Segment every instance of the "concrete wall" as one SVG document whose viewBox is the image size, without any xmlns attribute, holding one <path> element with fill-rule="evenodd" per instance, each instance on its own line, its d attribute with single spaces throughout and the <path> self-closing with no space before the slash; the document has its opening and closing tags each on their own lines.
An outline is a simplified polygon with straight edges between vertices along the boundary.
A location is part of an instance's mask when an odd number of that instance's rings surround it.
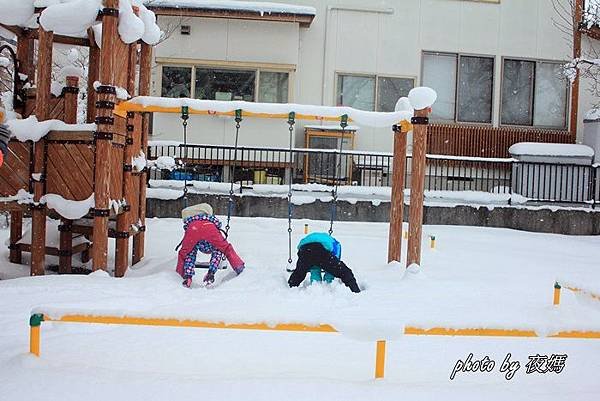
<svg viewBox="0 0 600 401">
<path fill-rule="evenodd" d="M 313 104 L 335 105 L 336 73 L 352 73 L 375 74 L 414 78 L 418 86 L 421 78 L 421 59 L 423 50 L 496 56 L 493 122 L 497 125 L 499 118 L 502 56 L 555 60 L 569 60 L 571 52 L 570 45 L 552 20 L 557 18 L 551 0 L 501 0 L 499 4 L 464 0 L 385 0 L 374 2 L 359 0 L 288 0 L 293 4 L 314 6 L 318 13 L 310 28 L 299 28 L 297 24 L 213 19 L 195 19 L 192 23 L 192 36 L 182 36 L 177 32 L 167 41 L 158 46 L 156 54 L 158 61 L 198 62 L 203 60 L 221 62 L 225 65 L 231 62 L 289 64 L 293 66 L 290 102 Z M 357 136 L 356 148 L 361 150 L 392 151 L 392 136 L 389 129 L 374 129 L 363 127 Z M 278 124 L 259 120 L 244 132 L 248 144 L 261 145 L 279 145 L 287 142 L 274 129 Z M 191 135 L 195 141 L 213 143 L 219 138 L 227 139 L 227 130 L 233 125 L 230 121 L 206 122 L 209 118 L 199 119 L 197 126 L 205 127 L 204 131 L 193 129 Z M 175 115 L 155 119 L 155 139 L 180 139 Z M 296 145 L 302 145 L 302 124 L 298 124 Z M 160 18 L 158 23 L 163 24 L 174 20 Z M 160 78 L 155 86 L 160 92 Z"/>
<path fill-rule="evenodd" d="M 450 207 L 426 206 L 424 212 L 424 225 L 457 225 L 508 228 L 526 231 L 575 235 L 600 235 L 600 212 L 594 211 L 559 209 L 555 210 L 545 209 L 527 209 L 515 207 L 496 207 L 489 209 L 485 207 L 459 206 Z M 234 208 L 233 215 L 247 217 L 264 217 L 287 218 L 288 212 L 287 198 L 236 196 L 234 200 Z M 390 203 L 383 202 L 376 206 L 367 200 L 354 203 L 338 201 L 337 220 L 344 221 L 389 222 Z M 293 219 L 330 220 L 332 204 L 318 200 L 313 203 L 293 206 Z M 147 199 L 147 216 L 179 218 L 184 205 L 183 199 L 171 200 Z M 220 195 L 209 195 L 189 194 L 188 199 L 189 205 L 205 202 L 210 203 L 217 215 L 226 215 L 228 206 L 228 197 Z M 408 221 L 409 206 L 404 207 L 404 221 Z"/>
</svg>

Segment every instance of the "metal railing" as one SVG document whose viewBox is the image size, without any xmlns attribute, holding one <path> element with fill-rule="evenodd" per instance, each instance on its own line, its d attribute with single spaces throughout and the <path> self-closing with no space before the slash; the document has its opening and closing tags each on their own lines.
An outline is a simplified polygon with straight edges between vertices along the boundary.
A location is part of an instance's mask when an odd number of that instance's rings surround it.
<svg viewBox="0 0 600 401">
<path fill-rule="evenodd" d="M 184 145 L 178 144 L 150 145 L 148 152 L 148 160 L 155 160 L 162 156 L 170 156 L 179 162 L 174 169 L 152 169 L 149 178 L 153 179 L 176 180 L 182 179 L 219 182 L 229 182 L 233 173 L 234 181 L 246 184 L 268 184 L 279 185 L 286 184 L 290 178 L 294 184 L 332 184 L 381 187 L 391 186 L 393 154 L 381 152 L 347 151 L 340 152 L 332 149 L 313 149 L 297 148 L 290 151 L 284 148 L 254 147 L 238 147 L 237 154 L 233 146 L 211 145 L 187 145 L 187 158 L 184 160 Z M 589 204 L 593 206 L 600 201 L 600 166 L 533 162 L 524 162 L 509 158 L 485 158 L 436 155 L 428 155 L 425 185 L 426 191 L 474 191 L 521 196 L 523 201 L 550 202 L 570 204 Z M 406 164 L 405 188 L 411 188 L 412 155 L 406 155 Z M 237 159 L 235 172 L 232 168 L 233 159 Z"/>
</svg>

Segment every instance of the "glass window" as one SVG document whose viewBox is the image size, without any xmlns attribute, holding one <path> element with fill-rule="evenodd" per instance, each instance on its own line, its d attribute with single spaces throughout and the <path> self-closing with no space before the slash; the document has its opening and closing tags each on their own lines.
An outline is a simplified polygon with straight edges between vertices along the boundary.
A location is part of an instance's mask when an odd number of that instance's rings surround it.
<svg viewBox="0 0 600 401">
<path fill-rule="evenodd" d="M 378 88 L 377 110 L 383 112 L 392 112 L 395 110 L 395 106 L 399 98 L 407 96 L 409 92 L 414 86 L 414 80 L 410 78 L 379 77 L 377 82 Z"/>
<path fill-rule="evenodd" d="M 288 103 L 289 74 L 281 72 L 271 72 L 261 71 L 259 81 L 259 102 L 274 103 Z"/>
<path fill-rule="evenodd" d="M 524 125 L 532 125 L 533 107 L 532 97 L 533 93 L 533 79 L 535 71 L 535 62 L 529 61 L 504 59 L 504 63 L 502 87 L 501 124 Z"/>
<path fill-rule="evenodd" d="M 433 105 L 431 116 L 434 120 L 455 120 L 457 70 L 456 66 L 457 60 L 457 55 L 449 54 L 425 53 L 423 57 L 423 69 L 422 84 L 435 89 L 438 96 L 434 106 Z"/>
<path fill-rule="evenodd" d="M 191 97 L 191 67 L 180 67 L 162 66 L 162 80 L 161 97 L 167 97 L 174 98 L 187 97 Z"/>
<path fill-rule="evenodd" d="M 375 111 L 375 77 L 363 76 L 338 75 L 337 92 L 337 104 L 340 106 L 347 106 L 362 110 L 371 111 Z"/>
<path fill-rule="evenodd" d="M 534 118 L 533 125 L 540 126 L 562 128 L 566 127 L 567 82 L 562 73 L 563 70 L 562 63 L 539 62 L 536 67 L 535 89 L 534 100 Z"/>
<path fill-rule="evenodd" d="M 458 100 L 458 111 L 457 120 L 463 122 L 486 123 L 492 123 L 492 117 L 493 82 L 494 64 L 494 59 L 487 57 L 460 56 L 459 71 Z"/>
<path fill-rule="evenodd" d="M 213 69 L 196 67 L 195 96 L 197 99 L 218 100 L 235 100 L 254 101 L 255 95 L 256 71 L 231 70 L 223 69 Z"/>
</svg>

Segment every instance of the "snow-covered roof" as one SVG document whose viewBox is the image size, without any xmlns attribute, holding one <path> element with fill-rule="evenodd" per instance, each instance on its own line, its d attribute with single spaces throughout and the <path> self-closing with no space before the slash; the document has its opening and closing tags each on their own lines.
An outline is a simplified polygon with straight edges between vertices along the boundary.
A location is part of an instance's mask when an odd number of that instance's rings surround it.
<svg viewBox="0 0 600 401">
<path fill-rule="evenodd" d="M 512 145 L 509 149 L 509 154 L 514 155 L 543 156 L 553 156 L 582 157 L 594 157 L 594 150 L 590 147 L 585 145 L 575 144 L 542 143 L 523 142 Z"/>
<path fill-rule="evenodd" d="M 179 8 L 186 9 L 209 10 L 238 11 L 253 12 L 262 14 L 270 14 L 274 13 L 281 14 L 290 14 L 316 16 L 316 9 L 313 7 L 279 3 L 251 1 L 225 0 L 145 0 L 144 4 L 149 7 L 154 8 Z"/>
</svg>

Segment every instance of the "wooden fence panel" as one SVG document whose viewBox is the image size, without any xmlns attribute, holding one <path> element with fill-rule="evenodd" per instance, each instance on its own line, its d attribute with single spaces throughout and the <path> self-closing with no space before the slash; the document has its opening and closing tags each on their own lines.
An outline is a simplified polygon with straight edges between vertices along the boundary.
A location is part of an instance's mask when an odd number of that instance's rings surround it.
<svg viewBox="0 0 600 401">
<path fill-rule="evenodd" d="M 31 171 L 31 167 L 30 163 L 31 159 L 32 143 L 25 143 L 13 140 L 9 144 L 9 151 L 4 164 L 0 170 L 0 197 L 14 196 L 21 189 L 29 192 L 29 184 Z"/>
<path fill-rule="evenodd" d="M 428 146 L 427 153 L 432 154 L 437 154 L 459 156 L 509 158 L 508 148 L 517 142 L 539 142 L 562 143 L 572 143 L 573 138 L 568 131 L 502 127 L 457 125 L 445 124 L 429 124 L 428 129 Z"/>
</svg>

